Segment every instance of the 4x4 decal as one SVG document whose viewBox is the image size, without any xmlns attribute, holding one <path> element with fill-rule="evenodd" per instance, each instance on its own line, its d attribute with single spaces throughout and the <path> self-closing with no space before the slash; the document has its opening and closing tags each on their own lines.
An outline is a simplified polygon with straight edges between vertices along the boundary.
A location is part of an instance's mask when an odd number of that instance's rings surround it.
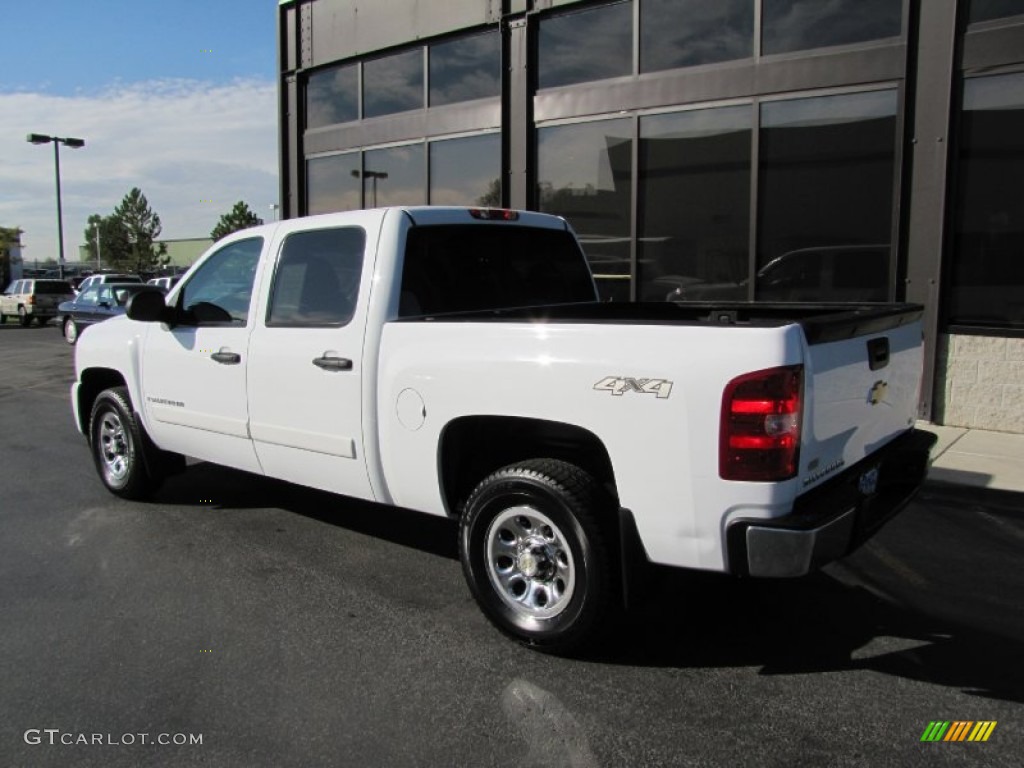
<svg viewBox="0 0 1024 768">
<path fill-rule="evenodd" d="M 669 397 L 674 383 L 665 379 L 653 378 L 639 378 L 608 376 L 596 383 L 592 389 L 611 392 L 613 396 L 621 396 L 627 392 L 636 392 L 642 394 L 655 394 L 657 398 L 664 399 Z"/>
</svg>

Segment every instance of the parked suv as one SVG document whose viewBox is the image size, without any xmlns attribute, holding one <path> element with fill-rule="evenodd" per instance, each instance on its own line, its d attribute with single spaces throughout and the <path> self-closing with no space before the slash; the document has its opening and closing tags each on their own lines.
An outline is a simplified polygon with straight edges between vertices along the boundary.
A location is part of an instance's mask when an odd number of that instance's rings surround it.
<svg viewBox="0 0 1024 768">
<path fill-rule="evenodd" d="M 73 289 L 67 281 L 56 279 L 22 279 L 14 281 L 0 297 L 0 322 L 5 324 L 8 316 L 17 316 L 21 325 L 27 328 L 34 318 L 40 326 L 44 324 L 57 315 L 58 304 L 74 297 Z"/>
</svg>

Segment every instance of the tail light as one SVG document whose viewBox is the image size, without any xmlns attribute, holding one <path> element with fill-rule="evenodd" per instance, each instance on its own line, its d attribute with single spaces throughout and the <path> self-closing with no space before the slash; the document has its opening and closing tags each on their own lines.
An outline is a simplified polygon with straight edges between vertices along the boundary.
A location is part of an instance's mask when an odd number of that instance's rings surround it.
<svg viewBox="0 0 1024 768">
<path fill-rule="evenodd" d="M 746 481 L 779 481 L 795 477 L 798 469 L 803 391 L 803 366 L 789 366 L 754 372 L 735 378 L 726 386 L 723 397 L 720 432 L 719 473 L 723 479 Z"/>
<path fill-rule="evenodd" d="M 36 298 L 34 294 L 29 294 L 25 300 L 26 305 L 34 305 L 35 303 L 35 298 Z"/>
</svg>

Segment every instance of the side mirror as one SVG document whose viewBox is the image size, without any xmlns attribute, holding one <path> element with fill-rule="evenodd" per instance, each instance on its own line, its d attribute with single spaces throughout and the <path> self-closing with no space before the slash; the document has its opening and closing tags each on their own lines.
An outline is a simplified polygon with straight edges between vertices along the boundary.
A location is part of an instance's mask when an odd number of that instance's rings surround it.
<svg viewBox="0 0 1024 768">
<path fill-rule="evenodd" d="M 173 320 L 174 310 L 166 305 L 163 294 L 157 290 L 142 290 L 130 297 L 126 305 L 126 313 L 129 318 L 141 322 L 165 322 L 170 324 Z"/>
</svg>

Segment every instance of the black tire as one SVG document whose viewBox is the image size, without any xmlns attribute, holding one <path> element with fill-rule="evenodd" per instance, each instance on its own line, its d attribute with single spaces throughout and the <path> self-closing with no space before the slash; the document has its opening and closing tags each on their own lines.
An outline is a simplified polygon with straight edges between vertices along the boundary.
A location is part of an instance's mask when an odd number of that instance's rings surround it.
<svg viewBox="0 0 1024 768">
<path fill-rule="evenodd" d="M 19 320 L 19 324 L 23 327 L 28 327 L 31 323 L 31 316 L 26 313 L 24 306 L 19 306 L 18 310 Z"/>
<path fill-rule="evenodd" d="M 77 325 L 73 318 L 69 317 L 64 320 L 62 327 L 62 333 L 66 342 L 72 346 L 76 344 L 80 333 L 80 329 Z"/>
<path fill-rule="evenodd" d="M 575 650 L 596 633 L 611 611 L 613 564 L 602 523 L 611 504 L 600 485 L 588 474 L 570 463 L 552 459 L 535 459 L 507 466 L 484 479 L 471 494 L 459 525 L 459 551 L 464 573 L 473 595 L 486 617 L 501 631 L 528 646 L 550 653 L 564 654 Z"/>
<path fill-rule="evenodd" d="M 163 476 L 149 470 L 144 454 L 147 439 L 132 410 L 127 387 L 117 387 L 102 391 L 93 404 L 90 417 L 89 442 L 95 465 L 101 480 L 110 492 L 123 498 L 135 500 L 145 498 L 158 488 L 162 481 Z"/>
</svg>

